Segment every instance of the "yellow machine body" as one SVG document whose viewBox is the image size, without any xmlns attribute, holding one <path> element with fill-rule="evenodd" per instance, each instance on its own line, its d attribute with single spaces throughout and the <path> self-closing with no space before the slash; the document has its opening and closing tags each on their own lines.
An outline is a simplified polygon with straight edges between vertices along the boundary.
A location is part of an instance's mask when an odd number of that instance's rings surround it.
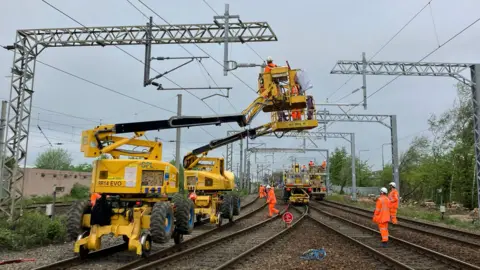
<svg viewBox="0 0 480 270">
<path fill-rule="evenodd" d="M 309 170 L 308 172 L 310 180 L 312 184 L 312 190 L 311 194 L 313 198 L 319 200 L 323 200 L 327 193 L 326 180 L 327 173 L 326 172 L 326 167 L 324 166 L 319 165 L 309 166 Z"/>
<path fill-rule="evenodd" d="M 310 180 L 308 172 L 305 170 L 300 169 L 299 164 L 293 164 L 289 170 L 284 171 L 284 201 L 297 204 L 308 204 L 312 190 L 312 183 Z"/>
<path fill-rule="evenodd" d="M 89 236 L 76 241 L 74 247 L 74 252 L 79 253 L 81 246 L 85 246 L 89 250 L 97 250 L 101 249 L 101 236 L 112 234 L 116 237 L 121 236 L 125 236 L 129 238 L 128 245 L 128 250 L 136 252 L 137 255 L 142 255 L 142 245 L 140 242 L 141 231 L 145 229 L 150 229 L 150 219 L 151 207 L 147 206 L 142 207 L 137 207 L 127 211 L 127 212 L 124 216 L 121 212 L 125 209 L 113 209 L 114 213 L 111 220 L 111 224 L 106 226 L 100 226 L 96 225 L 90 226 L 90 221 L 91 215 L 87 214 L 83 215 L 82 226 L 90 228 Z M 129 221 L 126 217 L 133 216 L 133 221 Z M 133 211 L 133 213 L 129 213 L 128 211 Z"/>
<path fill-rule="evenodd" d="M 178 169 L 170 163 L 157 160 L 118 159 L 103 159 L 94 161 L 91 185 L 91 192 L 122 195 L 133 195 L 137 194 L 143 197 L 147 194 L 164 195 L 175 193 L 179 191 Z"/>
<path fill-rule="evenodd" d="M 235 187 L 235 178 L 233 173 L 224 170 L 224 158 L 207 157 L 205 153 L 191 165 L 189 170 L 184 171 L 185 182 L 184 180 L 185 189 L 198 194 L 194 201 L 196 217 L 209 217 L 210 223 L 218 224 L 221 222 L 219 218 L 220 205 L 223 201 L 219 197 L 227 192 L 233 191 Z"/>
</svg>

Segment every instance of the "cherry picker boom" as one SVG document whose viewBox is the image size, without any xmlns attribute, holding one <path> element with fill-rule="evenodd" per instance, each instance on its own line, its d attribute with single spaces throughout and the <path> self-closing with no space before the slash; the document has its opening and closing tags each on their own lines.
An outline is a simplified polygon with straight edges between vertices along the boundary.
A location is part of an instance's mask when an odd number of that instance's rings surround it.
<svg viewBox="0 0 480 270">
<path fill-rule="evenodd" d="M 178 169 L 169 163 L 162 161 L 162 146 L 161 142 L 139 139 L 146 131 L 212 125 L 218 125 L 229 122 L 236 122 L 242 127 L 246 125 L 246 119 L 243 114 L 201 117 L 193 116 L 173 117 L 166 120 L 162 120 L 126 123 L 103 125 L 82 132 L 81 143 L 81 149 L 85 157 L 98 157 L 104 154 L 109 154 L 114 159 L 98 159 L 93 162 L 93 167 L 90 191 L 102 195 L 95 202 L 93 207 L 91 201 L 79 201 L 74 204 L 68 214 L 67 221 L 67 231 L 70 237 L 77 240 L 73 249 L 81 258 L 86 257 L 90 250 L 97 250 L 101 248 L 101 236 L 109 234 L 116 236 L 122 236 L 130 251 L 135 251 L 138 255 L 147 256 L 151 249 L 151 242 L 162 243 L 168 242 L 172 237 L 177 244 L 183 240 L 183 235 L 191 233 L 193 229 L 194 212 L 193 203 L 178 194 L 179 186 L 179 181 Z M 122 133 L 135 133 L 130 137 L 115 136 Z M 142 148 L 146 151 L 134 151 L 138 147 Z M 125 150 L 124 146 L 129 146 L 134 148 Z M 123 156 L 128 158 L 119 158 Z"/>
</svg>

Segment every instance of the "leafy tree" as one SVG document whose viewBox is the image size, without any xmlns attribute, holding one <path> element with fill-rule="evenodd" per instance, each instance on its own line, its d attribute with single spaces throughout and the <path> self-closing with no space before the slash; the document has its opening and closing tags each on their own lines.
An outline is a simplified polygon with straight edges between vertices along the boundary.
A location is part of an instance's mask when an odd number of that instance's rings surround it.
<svg viewBox="0 0 480 270">
<path fill-rule="evenodd" d="M 345 148 L 336 148 L 333 152 L 329 160 L 330 164 L 330 180 L 333 185 L 340 185 L 341 187 L 340 193 L 343 193 L 343 188 L 352 184 L 352 157 L 347 153 Z M 356 158 L 355 168 L 356 166 L 356 180 L 357 186 L 370 186 L 375 184 L 375 179 L 366 161 L 361 162 Z"/>
<path fill-rule="evenodd" d="M 64 149 L 58 148 L 50 148 L 44 152 L 39 155 L 36 160 L 35 165 L 38 168 L 42 169 L 65 170 L 70 170 L 71 166 L 72 159 L 70 153 Z"/>
<path fill-rule="evenodd" d="M 92 164 L 86 163 L 82 163 L 80 164 L 75 166 L 75 165 L 71 167 L 71 170 L 79 172 L 92 172 L 93 169 Z"/>
</svg>

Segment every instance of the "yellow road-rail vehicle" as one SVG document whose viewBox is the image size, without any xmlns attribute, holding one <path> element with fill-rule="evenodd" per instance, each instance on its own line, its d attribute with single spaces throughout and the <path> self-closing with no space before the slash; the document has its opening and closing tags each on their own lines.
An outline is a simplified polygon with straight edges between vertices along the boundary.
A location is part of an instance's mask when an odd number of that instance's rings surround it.
<svg viewBox="0 0 480 270">
<path fill-rule="evenodd" d="M 310 193 L 311 197 L 312 198 L 316 200 L 323 200 L 327 193 L 326 180 L 327 173 L 326 172 L 326 164 L 325 162 L 321 165 L 317 165 L 309 166 L 308 171 L 310 182 L 312 186 L 312 192 Z"/>
<path fill-rule="evenodd" d="M 90 190 L 93 194 L 102 194 L 92 207 L 90 201 L 79 201 L 74 204 L 67 217 L 67 230 L 70 237 L 76 240 L 73 251 L 83 258 L 92 250 L 97 250 L 101 248 L 101 236 L 112 234 L 117 237 L 122 236 L 130 251 L 134 251 L 141 256 L 147 256 L 151 248 L 152 241 L 158 243 L 166 243 L 173 237 L 176 244 L 181 242 L 184 234 L 192 233 L 194 221 L 194 204 L 179 193 L 179 178 L 178 169 L 168 162 L 162 161 L 162 143 L 154 141 L 140 139 L 146 131 L 209 125 L 218 125 L 229 122 L 236 122 L 242 127 L 246 125 L 246 119 L 243 114 L 205 117 L 174 117 L 164 120 L 103 125 L 82 132 L 81 149 L 85 157 L 99 157 L 105 154 L 111 155 L 112 159 L 98 159 L 93 162 L 93 169 Z M 131 137 L 115 136 L 122 133 L 134 133 Z"/>
<path fill-rule="evenodd" d="M 306 170 L 300 170 L 300 167 L 298 163 L 293 164 L 291 169 L 284 171 L 283 177 L 284 181 L 284 185 L 283 198 L 285 202 L 289 202 L 295 204 L 305 205 L 309 203 L 310 195 L 313 190 L 308 171 Z"/>
<path fill-rule="evenodd" d="M 185 187 L 189 192 L 189 198 L 195 203 L 195 214 L 197 219 L 209 218 L 210 222 L 220 226 L 224 218 L 232 221 L 233 217 L 240 214 L 240 197 L 234 192 L 235 184 L 235 178 L 233 173 L 225 170 L 225 163 L 223 158 L 207 157 L 208 152 L 246 137 L 253 139 L 257 137 L 271 133 L 275 133 L 279 138 L 286 132 L 307 130 L 317 127 L 316 110 L 312 96 L 307 96 L 305 91 L 309 88 L 305 73 L 300 70 L 291 69 L 287 62 L 287 66 L 272 68 L 270 72 L 259 73 L 258 90 L 259 97 L 246 108 L 242 113 L 246 118 L 248 125 L 260 111 L 271 112 L 271 122 L 224 138 L 212 141 L 208 144 L 194 150 L 186 155 L 183 162 L 185 180 Z"/>
</svg>

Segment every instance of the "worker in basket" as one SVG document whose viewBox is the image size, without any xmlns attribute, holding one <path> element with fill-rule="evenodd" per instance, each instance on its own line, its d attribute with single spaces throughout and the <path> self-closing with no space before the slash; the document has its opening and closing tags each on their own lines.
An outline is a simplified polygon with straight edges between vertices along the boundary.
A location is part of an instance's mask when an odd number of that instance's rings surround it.
<svg viewBox="0 0 480 270">
<path fill-rule="evenodd" d="M 278 67 L 277 66 L 277 65 L 273 63 L 273 60 L 271 56 L 268 56 L 267 59 L 267 65 L 265 66 L 264 73 L 270 72 L 272 68 Z"/>
<path fill-rule="evenodd" d="M 302 111 L 298 109 L 294 109 L 293 111 L 292 109 L 292 120 L 294 121 L 301 120 L 301 117 Z M 291 90 L 291 95 L 293 96 L 297 96 L 299 91 L 297 85 L 294 85 Z"/>
<path fill-rule="evenodd" d="M 388 230 L 388 224 L 390 220 L 390 210 L 389 208 L 390 202 L 387 196 L 388 190 L 383 186 L 380 190 L 380 195 L 376 202 L 376 207 L 372 221 L 378 224 L 379 229 L 381 236 L 381 247 L 387 247 L 388 239 L 389 235 Z"/>
<path fill-rule="evenodd" d="M 389 194 L 388 193 L 388 198 L 390 202 L 390 209 L 391 223 L 393 224 L 397 224 L 397 219 L 396 214 L 397 216 L 397 211 L 399 203 L 399 194 L 397 188 L 396 190 L 396 185 L 394 182 L 390 182 L 392 183 L 389 183 L 390 190 L 391 190 Z"/>
<path fill-rule="evenodd" d="M 267 190 L 267 201 L 269 208 L 269 217 L 273 217 L 273 213 L 278 214 L 279 212 L 280 211 L 275 208 L 276 202 L 276 197 L 274 191 L 274 189 L 269 185 L 268 184 L 266 188 Z"/>
</svg>

